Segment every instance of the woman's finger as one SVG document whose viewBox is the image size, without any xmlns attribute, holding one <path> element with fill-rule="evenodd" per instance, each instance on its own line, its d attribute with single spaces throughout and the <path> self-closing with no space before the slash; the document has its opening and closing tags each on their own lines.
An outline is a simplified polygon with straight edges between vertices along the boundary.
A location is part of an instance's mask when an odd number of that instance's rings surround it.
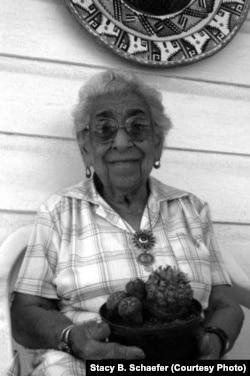
<svg viewBox="0 0 250 376">
<path fill-rule="evenodd" d="M 96 342 L 95 350 L 92 346 L 92 353 L 91 355 L 92 359 L 141 359 L 145 358 L 145 354 L 144 353 L 140 348 L 132 346 L 124 346 L 117 343 L 111 342 L 110 343 Z"/>
<path fill-rule="evenodd" d="M 84 324 L 84 330 L 85 334 L 88 339 L 93 339 L 101 341 L 106 339 L 110 334 L 110 328 L 108 324 L 104 322 L 90 321 L 85 323 Z"/>
</svg>

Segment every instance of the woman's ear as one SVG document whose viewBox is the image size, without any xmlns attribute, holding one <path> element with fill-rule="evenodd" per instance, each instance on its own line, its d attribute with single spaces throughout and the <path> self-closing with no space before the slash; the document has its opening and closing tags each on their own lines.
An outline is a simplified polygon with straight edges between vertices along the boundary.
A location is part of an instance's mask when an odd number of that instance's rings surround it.
<svg viewBox="0 0 250 376">
<path fill-rule="evenodd" d="M 156 159 L 158 159 L 158 161 L 161 157 L 164 144 L 164 140 L 165 140 L 164 136 L 162 134 L 156 133 L 155 136 L 155 145 L 156 155 Z"/>
<path fill-rule="evenodd" d="M 82 157 L 83 161 L 86 167 L 91 165 L 90 151 L 89 150 L 87 139 L 89 138 L 85 135 L 87 134 L 82 134 L 85 132 L 79 132 L 77 135 L 77 140 L 78 144 Z"/>
</svg>

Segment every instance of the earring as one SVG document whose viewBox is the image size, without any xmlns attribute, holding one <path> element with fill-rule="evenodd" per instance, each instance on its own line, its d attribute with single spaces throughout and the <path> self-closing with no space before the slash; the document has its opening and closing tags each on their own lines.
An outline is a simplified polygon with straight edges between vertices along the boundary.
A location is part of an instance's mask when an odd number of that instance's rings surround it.
<svg viewBox="0 0 250 376">
<path fill-rule="evenodd" d="M 154 167 L 155 169 L 159 169 L 160 167 L 160 160 L 156 160 L 154 163 Z"/>
<path fill-rule="evenodd" d="M 86 178 L 90 179 L 89 178 L 91 177 L 92 173 L 90 167 L 86 167 Z"/>
</svg>

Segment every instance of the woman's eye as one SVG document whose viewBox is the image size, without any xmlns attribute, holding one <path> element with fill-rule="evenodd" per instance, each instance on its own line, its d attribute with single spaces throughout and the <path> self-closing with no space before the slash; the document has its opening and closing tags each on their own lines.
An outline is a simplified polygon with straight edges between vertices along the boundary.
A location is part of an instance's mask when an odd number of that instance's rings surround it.
<svg viewBox="0 0 250 376">
<path fill-rule="evenodd" d="M 104 134 L 111 131 L 112 129 L 112 125 L 108 123 L 104 123 L 102 124 L 101 124 L 96 127 L 96 131 L 101 134 L 101 133 Z"/>
<path fill-rule="evenodd" d="M 141 132 L 149 128 L 148 127 L 148 126 L 142 122 L 135 122 L 132 126 L 133 130 L 137 132 Z"/>
<path fill-rule="evenodd" d="M 135 123 L 133 126 L 135 130 L 139 131 L 140 130 L 144 129 L 144 125 L 140 123 Z"/>
</svg>

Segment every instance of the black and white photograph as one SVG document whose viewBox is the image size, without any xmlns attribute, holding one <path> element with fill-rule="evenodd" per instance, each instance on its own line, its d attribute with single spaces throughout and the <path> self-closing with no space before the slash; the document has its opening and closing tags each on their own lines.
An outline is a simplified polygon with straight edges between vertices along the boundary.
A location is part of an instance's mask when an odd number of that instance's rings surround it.
<svg viewBox="0 0 250 376">
<path fill-rule="evenodd" d="M 250 7 L 249 0 L 2 0 L 0 10 L 0 335 L 0 376 L 85 376 L 110 373 L 126 374 L 127 370 L 122 361 L 132 361 L 131 371 L 145 374 L 144 361 L 156 364 L 155 373 L 187 372 L 186 362 L 197 364 L 191 371 L 201 373 L 204 361 L 211 361 L 211 373 L 227 371 L 214 365 L 219 361 L 245 368 L 242 363 L 250 359 Z M 117 361 L 118 365 L 104 367 L 101 362 L 106 360 Z M 86 362 L 94 360 L 95 364 L 87 369 Z"/>
</svg>

